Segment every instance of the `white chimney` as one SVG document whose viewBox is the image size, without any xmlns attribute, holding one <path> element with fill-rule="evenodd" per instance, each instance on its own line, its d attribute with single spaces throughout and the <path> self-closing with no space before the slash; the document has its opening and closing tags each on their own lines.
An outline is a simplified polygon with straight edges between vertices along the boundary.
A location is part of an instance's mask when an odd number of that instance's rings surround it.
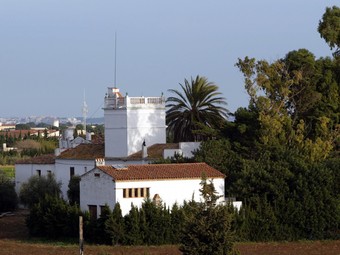
<svg viewBox="0 0 340 255">
<path fill-rule="evenodd" d="M 95 166 L 105 166 L 105 159 L 103 158 L 96 158 L 95 161 Z"/>
</svg>

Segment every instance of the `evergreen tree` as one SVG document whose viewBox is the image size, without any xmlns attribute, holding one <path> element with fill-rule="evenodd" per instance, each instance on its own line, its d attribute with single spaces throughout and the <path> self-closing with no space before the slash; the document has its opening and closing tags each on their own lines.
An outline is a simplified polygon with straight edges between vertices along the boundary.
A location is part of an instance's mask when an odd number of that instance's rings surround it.
<svg viewBox="0 0 340 255">
<path fill-rule="evenodd" d="M 119 203 L 116 203 L 111 215 L 109 217 L 105 223 L 105 232 L 109 235 L 113 245 L 123 244 L 124 242 L 125 237 L 124 228 L 124 218 L 123 218 L 121 209 Z"/>
<path fill-rule="evenodd" d="M 79 185 L 80 181 L 80 176 L 76 175 L 75 175 L 71 177 L 70 181 L 69 181 L 67 194 L 70 204 L 73 205 L 75 204 L 80 205 L 80 189 Z"/>
<path fill-rule="evenodd" d="M 228 210 L 228 207 L 223 205 L 215 205 L 218 198 L 211 182 L 209 183 L 203 179 L 201 183 L 202 186 L 201 191 L 204 201 L 200 203 L 192 203 L 185 215 L 185 222 L 182 234 L 180 249 L 184 255 L 204 255 L 208 254 L 215 255 L 221 255 L 234 254 L 237 252 L 233 250 L 233 240 L 234 238 L 231 231 L 231 215 Z"/>
<path fill-rule="evenodd" d="M 131 205 L 131 209 L 129 213 L 129 214 L 124 217 L 125 229 L 125 233 L 127 233 L 126 237 L 125 242 L 128 245 L 139 245 L 143 244 L 141 235 L 140 226 L 139 212 L 137 207 Z"/>
</svg>

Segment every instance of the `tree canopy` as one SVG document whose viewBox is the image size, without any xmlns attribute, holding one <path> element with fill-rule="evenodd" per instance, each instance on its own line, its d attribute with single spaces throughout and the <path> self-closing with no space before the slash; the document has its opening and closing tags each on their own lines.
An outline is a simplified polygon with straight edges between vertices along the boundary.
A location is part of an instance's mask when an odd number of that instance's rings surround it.
<svg viewBox="0 0 340 255">
<path fill-rule="evenodd" d="M 198 141 L 203 140 L 206 138 L 201 134 L 194 133 L 202 128 L 202 124 L 211 128 L 219 128 L 227 117 L 228 111 L 225 107 L 226 103 L 225 99 L 218 90 L 218 86 L 211 82 L 210 82 L 204 77 L 197 76 L 196 78 L 189 81 L 185 78 L 184 85 L 180 84 L 182 91 L 172 89 L 168 90 L 176 96 L 168 97 L 166 106 L 168 109 L 166 113 L 166 122 L 175 142 L 186 141 Z"/>
<path fill-rule="evenodd" d="M 35 175 L 30 177 L 28 181 L 22 184 L 19 195 L 20 201 L 23 204 L 31 208 L 36 204 L 45 198 L 46 194 L 52 197 L 60 197 L 61 191 L 61 182 L 57 182 L 53 174 L 50 174 L 46 176 L 41 176 Z"/>
<path fill-rule="evenodd" d="M 334 7 L 327 7 L 325 12 L 323 15 L 322 20 L 319 21 L 318 31 L 319 31 L 321 37 L 324 38 L 327 43 L 330 47 L 332 49 L 336 47 L 340 48 L 340 8 L 336 6 L 332 6 Z M 336 55 L 340 55 L 339 49 L 336 54 Z"/>
</svg>

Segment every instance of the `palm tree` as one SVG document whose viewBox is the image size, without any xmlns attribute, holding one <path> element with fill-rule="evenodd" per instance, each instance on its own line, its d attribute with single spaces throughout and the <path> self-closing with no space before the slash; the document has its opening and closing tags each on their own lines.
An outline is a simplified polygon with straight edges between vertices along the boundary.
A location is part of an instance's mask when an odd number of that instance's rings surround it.
<svg viewBox="0 0 340 255">
<path fill-rule="evenodd" d="M 204 125 L 210 128 L 217 128 L 226 118 L 228 113 L 227 109 L 223 107 L 226 103 L 225 98 L 221 97 L 221 93 L 217 92 L 218 86 L 211 82 L 208 82 L 207 78 L 203 77 L 197 76 L 195 80 L 191 77 L 191 83 L 185 79 L 184 85 L 180 84 L 181 87 L 184 93 L 170 88 L 169 92 L 173 93 L 177 96 L 168 98 L 166 106 L 168 109 L 166 112 L 166 122 L 175 142 L 193 141 L 204 140 L 203 136 L 196 133 L 195 131 L 199 130 Z"/>
</svg>

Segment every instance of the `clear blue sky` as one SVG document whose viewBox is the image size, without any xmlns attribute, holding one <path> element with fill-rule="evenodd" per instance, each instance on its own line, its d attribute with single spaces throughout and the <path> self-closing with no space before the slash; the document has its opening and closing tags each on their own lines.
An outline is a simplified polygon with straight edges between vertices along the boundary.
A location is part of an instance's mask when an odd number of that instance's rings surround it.
<svg viewBox="0 0 340 255">
<path fill-rule="evenodd" d="M 239 0 L 235 1 L 221 0 L 208 1 L 204 0 L 174 0 L 170 1 L 148 0 L 96 0 L 0 0 L 0 117 L 41 115 L 65 117 L 80 116 L 84 91 L 89 109 L 89 117 L 103 117 L 102 102 L 108 86 L 113 86 L 114 78 L 114 54 L 115 32 L 118 36 L 117 49 L 117 85 L 124 94 L 128 92 L 129 96 L 158 96 L 163 92 L 169 96 L 168 89 L 180 89 L 178 84 L 197 75 L 204 76 L 217 84 L 227 101 L 229 110 L 234 112 L 237 108 L 248 104 L 248 98 L 244 89 L 242 75 L 234 65 L 238 59 L 247 56 L 273 61 L 286 55 L 289 51 L 305 48 L 312 52 L 318 57 L 331 55 L 330 49 L 317 32 L 318 23 L 327 6 L 339 5 L 339 1 L 323 0 L 287 0 L 283 1 L 263 0 Z"/>
</svg>

